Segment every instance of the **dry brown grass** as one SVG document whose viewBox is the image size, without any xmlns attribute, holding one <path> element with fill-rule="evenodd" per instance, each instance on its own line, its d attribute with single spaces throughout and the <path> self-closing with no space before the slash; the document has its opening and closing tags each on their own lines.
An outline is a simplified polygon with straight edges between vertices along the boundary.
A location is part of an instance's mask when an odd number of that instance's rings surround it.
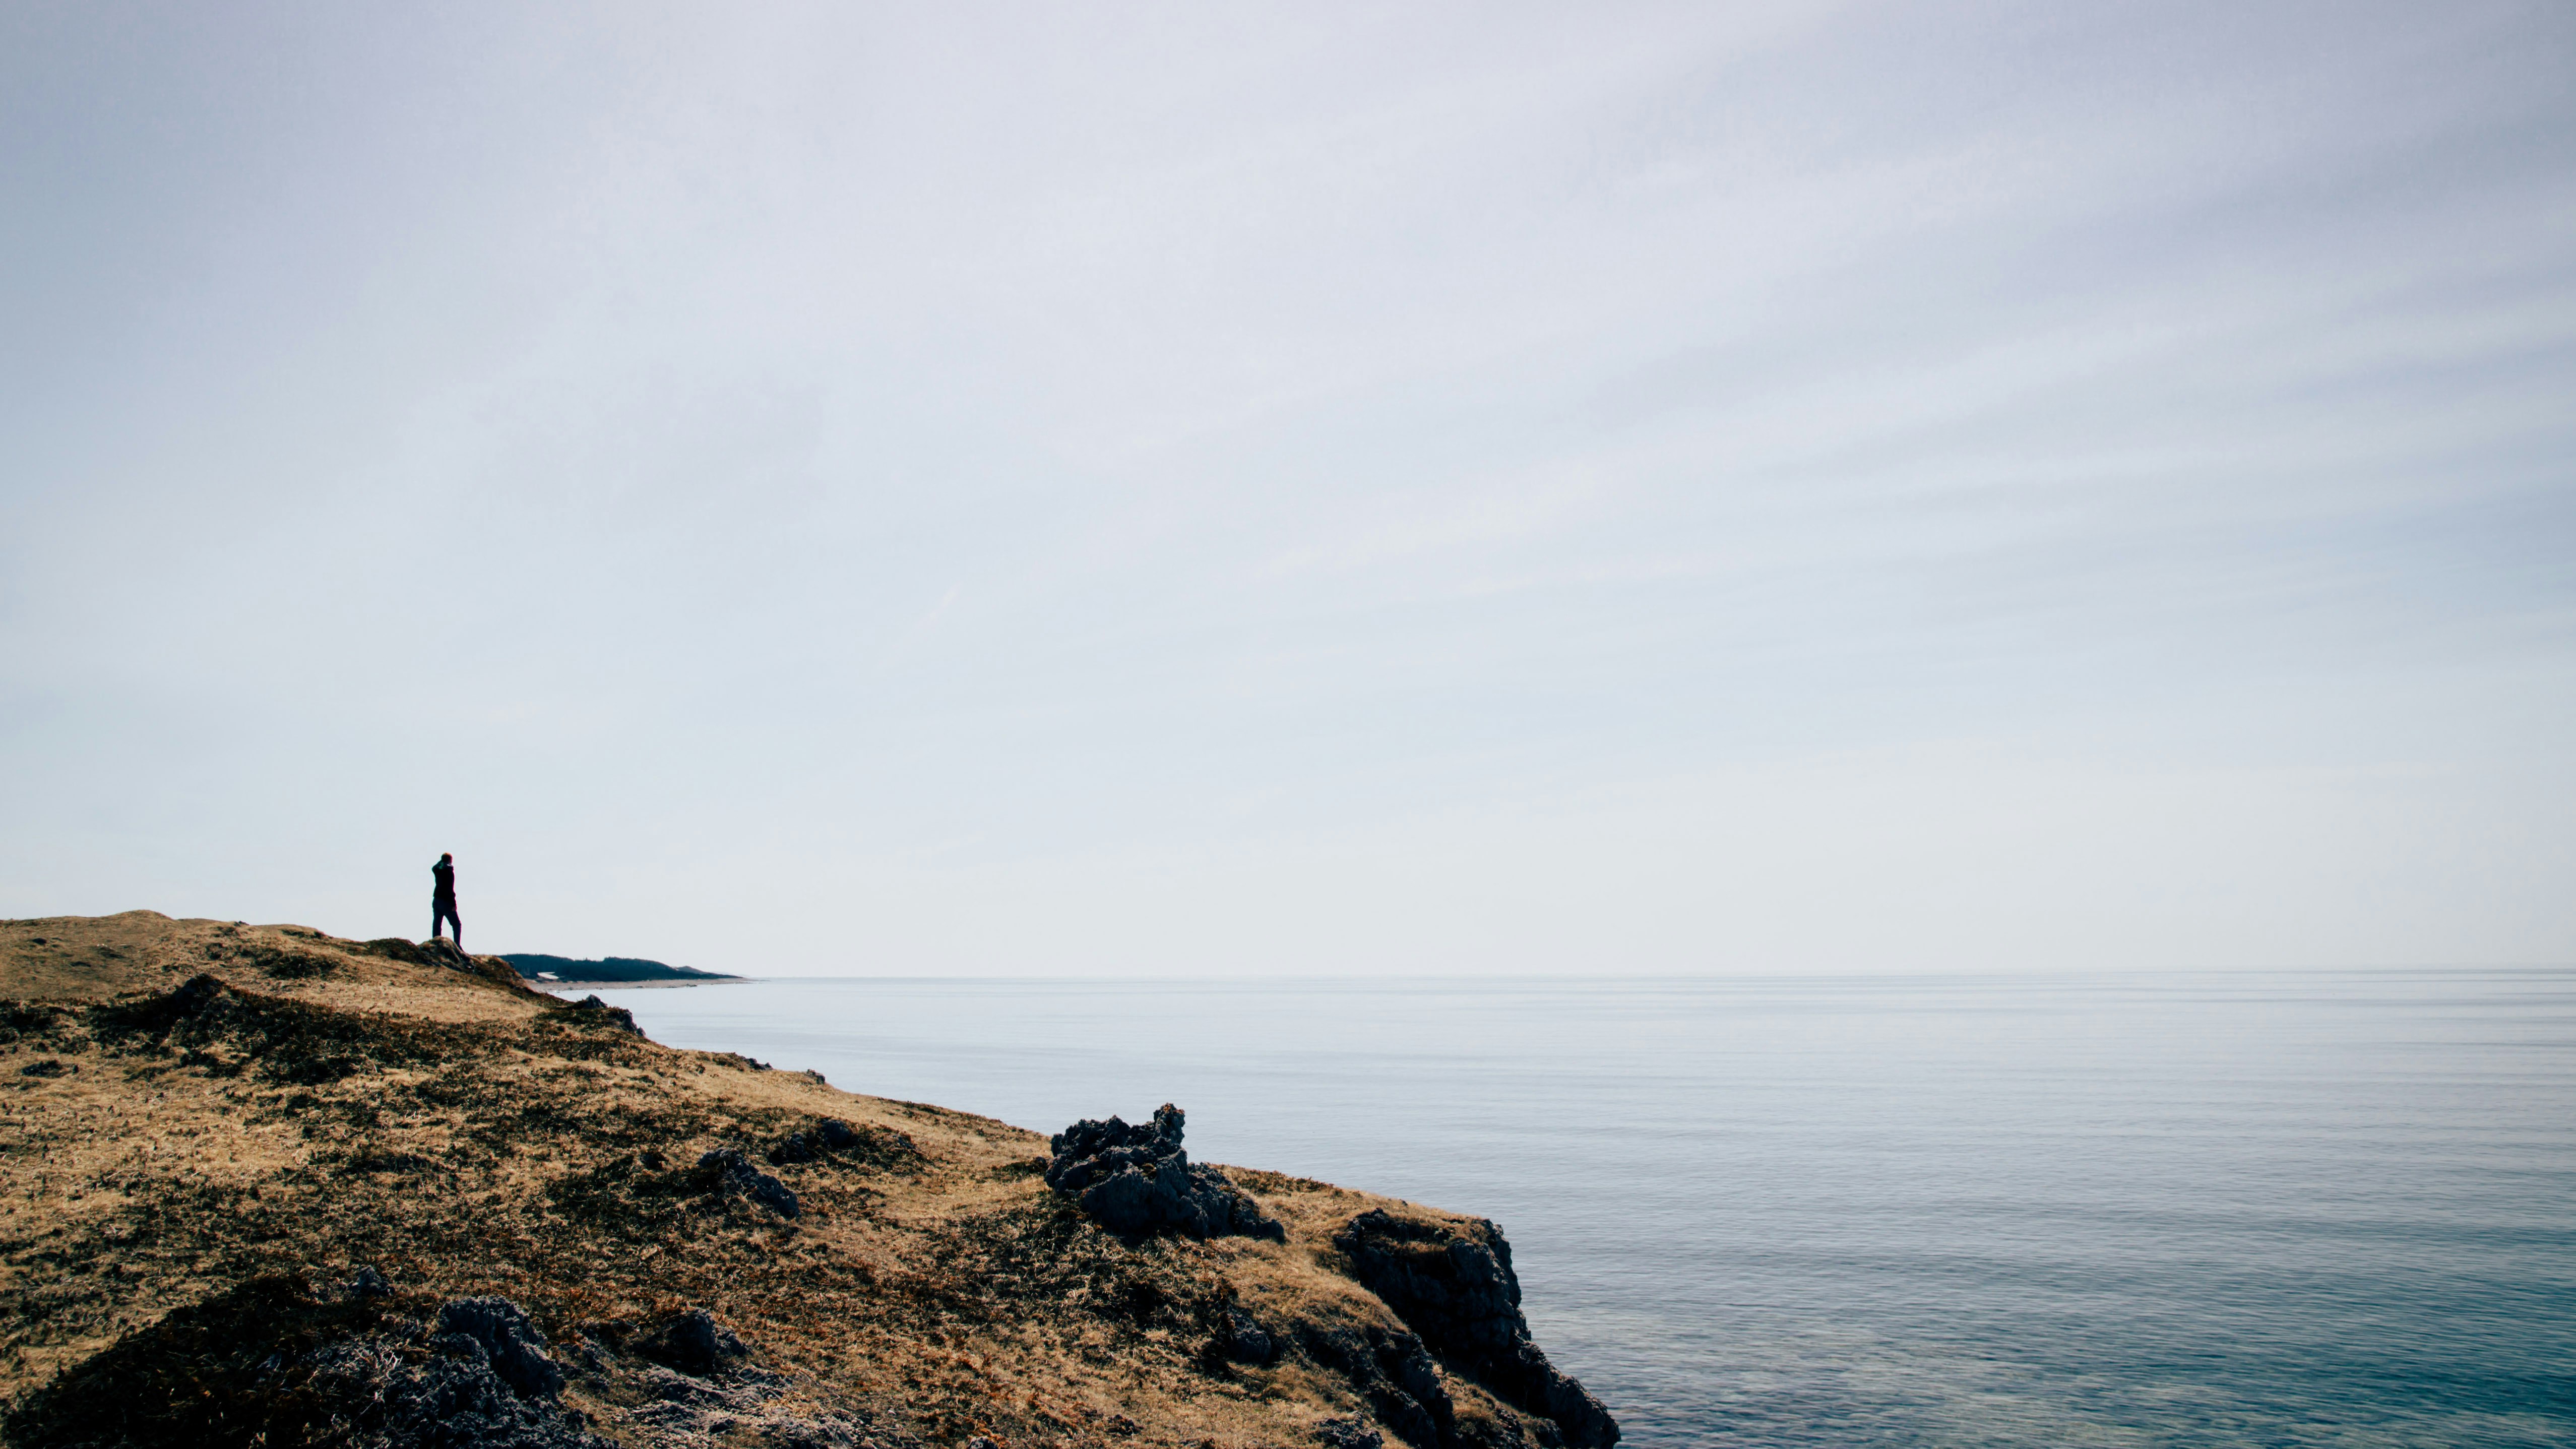
<svg viewBox="0 0 2576 1449">
<path fill-rule="evenodd" d="M 361 1265 L 376 1267 L 412 1303 L 496 1293 L 523 1304 L 560 1344 L 704 1306 L 809 1400 L 872 1424 L 886 1443 L 1253 1445 L 1306 1444 L 1317 1420 L 1367 1412 L 1352 1381 L 1294 1345 L 1300 1329 L 1402 1325 L 1349 1277 L 1329 1238 L 1364 1208 L 1426 1209 L 1255 1170 L 1232 1173 L 1289 1230 L 1286 1243 L 1158 1238 L 1129 1245 L 1085 1222 L 1038 1180 L 1045 1140 L 989 1118 L 841 1092 L 812 1077 L 660 1046 L 521 986 L 490 957 L 472 975 L 305 929 L 130 914 L 0 925 L 0 1396 L 17 1401 L 175 1313 L 257 1283 L 297 1282 L 322 1302 Z M 860 1147 L 775 1171 L 804 1203 L 795 1222 L 715 1189 L 698 1158 L 718 1147 L 762 1151 L 827 1116 L 860 1130 Z M 1292 1345 L 1272 1366 L 1229 1364 L 1215 1346 L 1238 1304 Z M 1463 1381 L 1450 1385 L 1464 1422 L 1504 1443 L 1529 1427 Z M 202 972 L 224 983 L 220 1009 L 188 1016 L 169 994 Z M 571 1397 L 617 1438 L 620 1406 L 577 1380 Z"/>
</svg>

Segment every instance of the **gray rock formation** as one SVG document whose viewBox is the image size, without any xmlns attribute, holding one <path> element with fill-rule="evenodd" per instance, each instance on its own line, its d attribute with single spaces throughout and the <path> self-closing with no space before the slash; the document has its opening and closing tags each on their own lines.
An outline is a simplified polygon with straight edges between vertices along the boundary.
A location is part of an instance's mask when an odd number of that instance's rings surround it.
<svg viewBox="0 0 2576 1449">
<path fill-rule="evenodd" d="M 1497 1226 L 1480 1220 L 1467 1230 L 1402 1218 L 1374 1209 L 1355 1217 L 1333 1240 L 1351 1260 L 1356 1279 L 1394 1310 L 1451 1370 L 1475 1380 L 1515 1407 L 1551 1419 L 1574 1449 L 1604 1449 L 1618 1441 L 1618 1426 L 1598 1399 L 1551 1364 L 1530 1337 L 1507 1243 Z"/>
<path fill-rule="evenodd" d="M 298 1399 L 323 1407 L 327 1441 L 380 1449 L 433 1445 L 440 1449 L 613 1449 L 609 1442 L 590 1433 L 559 1400 L 564 1377 L 547 1353 L 545 1336 L 518 1306 L 506 1298 L 488 1297 L 452 1301 L 442 1306 L 425 1361 L 388 1336 L 370 1335 L 323 1345 L 302 1356 Z"/>
<path fill-rule="evenodd" d="M 1377 1429 L 1358 1418 L 1325 1419 L 1313 1427 L 1313 1438 L 1326 1449 L 1382 1449 L 1384 1437 Z"/>
<path fill-rule="evenodd" d="M 452 1301 L 442 1306 L 438 1332 L 430 1344 L 449 1356 L 482 1361 L 522 1398 L 550 1398 L 559 1394 L 565 1380 L 547 1353 L 546 1337 L 515 1303 L 500 1297 L 480 1297 Z"/>
<path fill-rule="evenodd" d="M 1184 1112 L 1167 1103 L 1156 1110 L 1149 1124 L 1131 1126 L 1119 1118 L 1079 1121 L 1051 1139 L 1052 1156 L 1044 1178 L 1051 1189 L 1075 1200 L 1084 1212 L 1113 1232 L 1133 1238 L 1168 1226 L 1200 1240 L 1233 1234 L 1284 1241 L 1284 1228 L 1262 1213 L 1257 1203 L 1211 1167 L 1190 1165 L 1182 1146 Z"/>
<path fill-rule="evenodd" d="M 10 1407 L 0 1438 L 29 1445 L 322 1444 L 371 1449 L 612 1449 L 559 1400 L 563 1379 L 537 1326 L 509 1299 L 477 1298 L 447 1302 L 428 1323 L 391 1309 L 389 1295 L 365 1293 L 323 1301 L 293 1278 L 260 1277 L 170 1314 L 68 1370 Z"/>
<path fill-rule="evenodd" d="M 1366 1401 L 1376 1420 L 1417 1447 L 1449 1444 L 1456 1421 L 1455 1408 L 1434 1361 L 1417 1335 L 1375 1327 L 1347 1325 L 1329 1328 L 1310 1326 L 1302 1336 L 1305 1348 L 1315 1360 L 1341 1374 Z"/>
</svg>

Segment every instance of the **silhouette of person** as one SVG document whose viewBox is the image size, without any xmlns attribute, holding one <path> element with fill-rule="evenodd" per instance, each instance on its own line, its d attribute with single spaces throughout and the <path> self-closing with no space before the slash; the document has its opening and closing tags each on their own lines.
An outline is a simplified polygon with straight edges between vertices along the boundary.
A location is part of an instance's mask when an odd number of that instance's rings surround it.
<svg viewBox="0 0 2576 1449">
<path fill-rule="evenodd" d="M 461 951 L 462 934 L 461 919 L 458 914 L 455 890 L 455 876 L 452 854 L 444 853 L 432 868 L 434 882 L 432 940 L 440 936 L 442 923 L 453 927 L 455 943 Z"/>
</svg>

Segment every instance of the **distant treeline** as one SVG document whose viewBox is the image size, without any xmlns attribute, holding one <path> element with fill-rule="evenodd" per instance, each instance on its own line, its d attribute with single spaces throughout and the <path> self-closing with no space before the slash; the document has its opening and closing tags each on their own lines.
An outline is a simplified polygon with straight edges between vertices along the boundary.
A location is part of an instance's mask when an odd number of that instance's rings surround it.
<svg viewBox="0 0 2576 1449">
<path fill-rule="evenodd" d="M 732 980 L 738 977 L 638 958 L 576 959 L 544 954 L 520 953 L 501 955 L 525 978 L 534 979 L 544 972 L 564 981 L 631 981 L 679 979 Z"/>
</svg>

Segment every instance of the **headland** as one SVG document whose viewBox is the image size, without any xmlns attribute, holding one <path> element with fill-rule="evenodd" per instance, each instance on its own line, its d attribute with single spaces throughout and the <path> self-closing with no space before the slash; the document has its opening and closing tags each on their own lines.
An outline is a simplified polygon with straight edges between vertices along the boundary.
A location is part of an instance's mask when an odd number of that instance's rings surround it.
<svg viewBox="0 0 2576 1449">
<path fill-rule="evenodd" d="M 1529 1341 L 1506 1240 L 1491 1222 L 1305 1179 L 1187 1161 L 1181 1111 L 1073 1124 L 1052 1139 L 978 1115 L 847 1092 L 813 1074 L 648 1041 L 623 1010 L 532 991 L 511 963 L 433 942 L 343 940 L 309 929 L 134 913 L 0 923 L 0 1437 L 15 1445 L 873 1446 L 877 1449 L 1364 1448 L 1607 1449 L 1619 1432 L 1606 1410 Z"/>
<path fill-rule="evenodd" d="M 513 952 L 500 955 L 522 978 L 549 990 L 570 986 L 600 986 L 671 985 L 739 981 L 741 977 L 642 958 L 612 957 L 591 959 L 569 958 L 547 954 Z"/>
</svg>

